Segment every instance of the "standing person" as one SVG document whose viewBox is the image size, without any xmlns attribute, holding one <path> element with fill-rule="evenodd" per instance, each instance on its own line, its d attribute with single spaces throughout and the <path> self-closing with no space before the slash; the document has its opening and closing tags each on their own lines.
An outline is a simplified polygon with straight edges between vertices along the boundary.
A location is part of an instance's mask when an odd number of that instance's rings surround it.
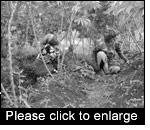
<svg viewBox="0 0 150 130">
<path fill-rule="evenodd" d="M 104 42 L 99 43 L 101 42 L 96 41 L 94 42 L 97 42 L 97 45 L 93 51 L 93 55 L 92 55 L 94 59 L 95 64 L 96 62 L 96 67 L 94 68 L 96 72 L 101 71 L 99 70 L 103 70 L 105 74 L 110 74 L 119 73 L 120 71 L 120 66 L 116 64 L 113 60 L 115 56 L 115 52 L 117 52 L 117 53 L 122 60 L 124 60 L 124 62 L 129 63 L 128 59 L 126 58 L 122 52 L 121 47 L 121 43 L 122 43 L 121 41 L 117 41 L 116 39 L 117 35 L 114 30 L 109 30 L 107 34 L 105 35 L 104 36 Z"/>
</svg>

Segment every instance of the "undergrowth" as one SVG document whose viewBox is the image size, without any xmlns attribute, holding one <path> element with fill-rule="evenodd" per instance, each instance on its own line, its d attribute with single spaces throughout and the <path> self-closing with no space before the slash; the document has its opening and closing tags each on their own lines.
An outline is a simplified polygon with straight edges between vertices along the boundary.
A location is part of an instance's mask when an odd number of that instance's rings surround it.
<svg viewBox="0 0 150 130">
<path fill-rule="evenodd" d="M 119 74 L 115 75 L 104 75 L 103 73 L 95 74 L 93 68 L 84 61 L 75 63 L 73 60 L 70 60 L 70 67 L 68 64 L 69 69 L 67 68 L 57 74 L 53 74 L 54 80 L 46 74 L 46 70 L 42 74 L 43 68 L 37 67 L 38 69 L 32 64 L 34 66 L 32 71 L 25 68 L 21 68 L 24 70 L 19 74 L 24 76 L 20 77 L 20 80 L 17 74 L 14 74 L 15 80 L 16 80 L 15 85 L 18 86 L 16 90 L 18 98 L 18 106 L 22 108 L 26 107 L 39 108 L 67 108 L 65 107 L 74 108 L 117 108 L 123 108 L 144 107 L 144 60 L 142 55 L 137 55 L 134 59 L 130 60 L 132 62 L 128 65 L 122 64 L 122 70 Z M 3 66 L 2 73 L 2 79 L 3 85 L 10 96 L 13 100 L 13 97 L 10 92 L 9 77 L 7 73 L 8 70 Z M 14 107 L 7 98 L 3 92 L 2 94 L 2 107 Z M 31 64 L 32 59 L 33 58 L 29 58 Z M 33 79 L 35 74 L 35 80 L 30 80 Z M 29 70 L 31 75 L 29 77 Z M 22 98 L 22 100 L 19 99 Z"/>
</svg>

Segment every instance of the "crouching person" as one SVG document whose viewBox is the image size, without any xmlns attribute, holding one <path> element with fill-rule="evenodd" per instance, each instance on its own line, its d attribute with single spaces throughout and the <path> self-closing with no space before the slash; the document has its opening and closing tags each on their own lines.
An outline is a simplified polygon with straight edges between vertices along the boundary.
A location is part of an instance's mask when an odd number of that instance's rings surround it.
<svg viewBox="0 0 150 130">
<path fill-rule="evenodd" d="M 48 34 L 40 41 L 41 49 L 41 54 L 38 54 L 37 59 L 41 61 L 42 61 L 42 57 L 43 56 L 44 59 L 46 64 L 50 64 L 53 65 L 54 69 L 54 72 L 57 72 L 58 56 L 59 52 L 58 45 L 60 44 L 56 37 L 52 34 Z M 42 54 L 42 56 L 40 55 Z"/>
<path fill-rule="evenodd" d="M 100 42 L 96 41 L 94 42 L 97 42 L 97 45 L 93 51 L 93 56 L 95 64 L 96 62 L 96 67 L 94 67 L 96 72 L 98 72 L 102 70 L 103 70 L 105 74 L 115 74 L 120 72 L 120 66 L 116 64 L 113 60 L 115 56 L 115 52 L 117 52 L 117 54 L 118 54 L 120 58 L 124 60 L 124 62 L 128 63 L 129 62 L 127 58 L 126 58 L 122 52 L 121 47 L 121 41 L 116 41 L 116 38 L 117 34 L 112 30 L 110 30 L 107 35 L 104 36 L 104 42 Z"/>
</svg>

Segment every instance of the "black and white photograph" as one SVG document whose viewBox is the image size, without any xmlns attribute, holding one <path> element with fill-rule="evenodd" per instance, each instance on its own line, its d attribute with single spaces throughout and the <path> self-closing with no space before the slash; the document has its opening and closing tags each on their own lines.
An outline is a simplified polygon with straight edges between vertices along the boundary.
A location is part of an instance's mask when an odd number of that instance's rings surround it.
<svg viewBox="0 0 150 130">
<path fill-rule="evenodd" d="M 44 112 L 43 108 L 48 108 L 49 111 L 54 110 L 52 108 L 62 108 L 58 115 L 63 115 L 58 119 L 60 120 L 64 117 L 62 112 L 63 110 L 74 110 L 74 108 L 90 108 L 96 110 L 92 108 L 103 108 L 108 109 L 119 108 L 118 110 L 123 108 L 127 109 L 131 108 L 145 110 L 145 13 L 145 1 L 1 1 L 1 108 L 11 110 L 13 108 L 41 108 Z M 10 110 L 7 114 L 8 114 L 8 119 L 18 114 L 16 110 L 13 114 Z M 69 111 L 70 117 L 65 119 L 75 120 Z M 88 119 L 88 114 L 84 116 L 82 112 L 84 120 Z M 136 116 L 131 114 L 130 118 L 134 120 Z M 112 116 L 111 119 L 113 119 L 113 114 L 109 110 L 108 114 Z M 118 116 L 119 121 L 121 117 L 125 119 L 126 116 Z M 15 120 L 21 118 L 19 117 L 14 117 Z M 111 118 L 105 115 L 104 118 Z M 15 109 L 18 110 L 27 110 L 25 109 Z M 35 119 L 32 114 L 32 119 Z"/>
</svg>

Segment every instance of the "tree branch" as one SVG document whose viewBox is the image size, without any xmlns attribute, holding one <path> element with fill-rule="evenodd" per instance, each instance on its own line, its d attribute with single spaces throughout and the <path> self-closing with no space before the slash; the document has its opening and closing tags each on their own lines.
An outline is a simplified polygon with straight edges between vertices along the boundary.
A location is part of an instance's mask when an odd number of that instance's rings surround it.
<svg viewBox="0 0 150 130">
<path fill-rule="evenodd" d="M 62 39 L 62 35 L 63 25 L 64 13 L 64 6 L 62 4 L 62 12 L 61 25 L 60 32 L 61 30 L 61 37 Z M 60 64 L 60 53 L 59 51 L 58 60 L 57 58 L 58 62 L 57 69 L 59 70 L 60 69 L 61 71 L 62 67 L 61 69 L 62 66 Z"/>
<path fill-rule="evenodd" d="M 36 32 L 34 26 L 34 18 L 31 11 L 32 5 L 31 0 L 29 3 L 30 6 L 29 7 L 30 13 L 32 24 L 34 34 L 35 38 L 35 42 L 38 43 L 39 43 L 37 37 Z M 44 65 L 46 68 L 49 74 L 52 78 L 54 78 L 47 66 L 41 52 L 41 48 L 39 44 L 38 47 L 40 54 L 42 58 L 42 60 L 44 64 Z"/>
<path fill-rule="evenodd" d="M 29 13 L 28 13 L 27 17 L 27 21 L 26 34 L 26 38 L 25 43 L 29 42 L 28 41 L 28 35 L 29 23 Z M 27 6 L 27 11 L 29 11 L 28 6 L 28 2 L 26 6 Z"/>
<path fill-rule="evenodd" d="M 137 43 L 138 43 L 128 28 L 126 27 L 129 33 L 129 34 L 133 40 L 139 51 L 142 52 L 141 49 Z"/>
<path fill-rule="evenodd" d="M 14 103 L 16 104 L 15 107 L 18 107 L 17 103 L 17 99 L 16 95 L 15 88 L 16 87 L 14 83 L 13 73 L 12 62 L 12 51 L 11 53 L 12 48 L 11 47 L 12 41 L 11 26 L 14 15 L 14 13 L 16 9 L 17 4 L 16 2 L 16 6 L 15 4 L 13 8 L 12 6 L 12 11 L 8 26 L 8 48 L 9 58 L 8 56 L 9 61 L 10 75 L 11 84 L 12 88 L 12 92 L 14 97 Z M 13 5 L 13 4 L 14 3 L 10 4 Z"/>
<path fill-rule="evenodd" d="M 18 107 L 11 99 L 5 89 L 2 83 L 1 82 L 1 86 L 2 90 L 11 104 L 12 104 L 17 108 Z"/>
</svg>

